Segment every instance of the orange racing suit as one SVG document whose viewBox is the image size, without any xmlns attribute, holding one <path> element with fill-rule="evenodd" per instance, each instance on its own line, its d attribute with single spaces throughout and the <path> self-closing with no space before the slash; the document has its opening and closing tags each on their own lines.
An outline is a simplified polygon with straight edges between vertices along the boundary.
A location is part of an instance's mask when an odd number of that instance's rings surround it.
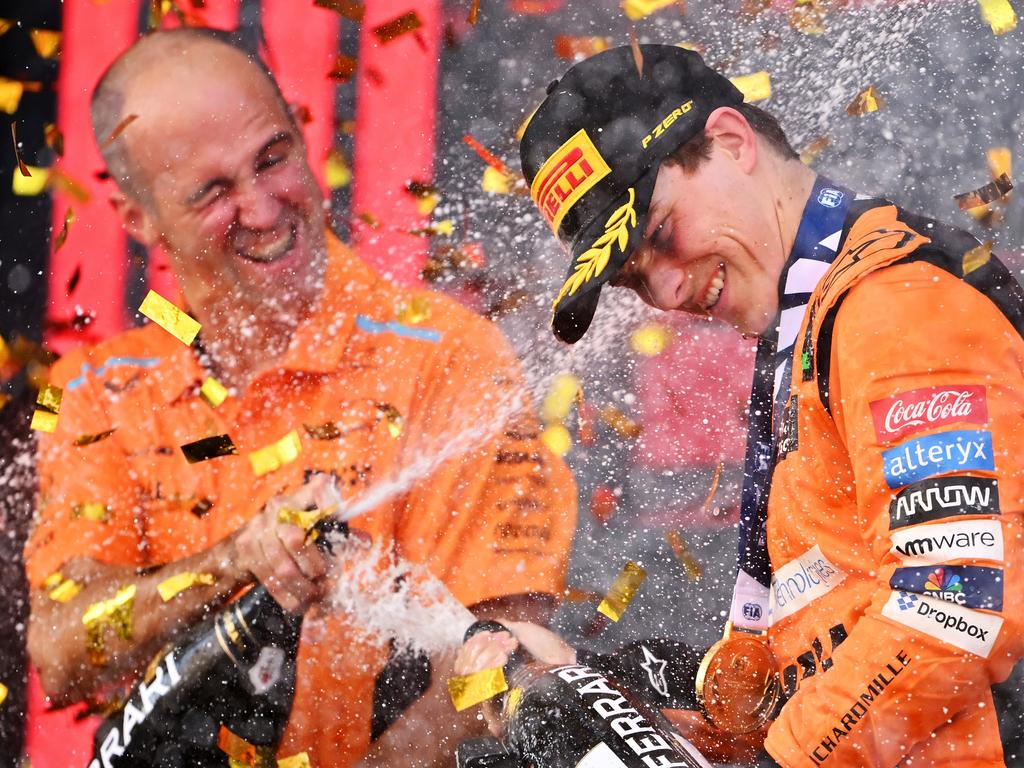
<svg viewBox="0 0 1024 768">
<path fill-rule="evenodd" d="M 780 666 L 787 701 L 767 734 L 766 749 L 782 766 L 836 767 L 951 766 L 978 768 L 1004 765 L 990 686 L 1006 678 L 1024 651 L 1020 594 L 1024 589 L 1021 537 L 1024 532 L 1024 293 L 1005 268 L 969 235 L 876 201 L 856 202 L 846 220 L 839 255 L 815 289 L 801 325 L 769 498 L 767 538 L 772 568 L 770 642 Z"/>
</svg>

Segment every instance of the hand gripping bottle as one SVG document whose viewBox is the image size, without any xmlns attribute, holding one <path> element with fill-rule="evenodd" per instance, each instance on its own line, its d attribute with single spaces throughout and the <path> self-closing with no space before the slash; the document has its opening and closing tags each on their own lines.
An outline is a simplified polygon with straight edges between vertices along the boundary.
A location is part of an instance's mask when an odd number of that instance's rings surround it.
<svg viewBox="0 0 1024 768">
<path fill-rule="evenodd" d="M 638 690 L 630 689 L 606 670 L 622 665 L 621 650 L 617 660 L 581 653 L 578 663 L 560 666 L 542 664 L 516 651 L 504 669 L 509 688 L 498 702 L 505 731 L 504 743 L 496 739 L 473 739 L 460 744 L 457 755 L 458 768 L 710 768 L 709 763 L 671 726 L 658 709 L 660 703 Z M 690 677 L 690 692 L 699 657 L 689 652 L 678 665 L 681 678 Z M 467 630 L 466 639 L 480 631 L 506 631 L 497 622 L 479 621 Z M 657 670 L 655 689 L 665 680 L 663 667 Z M 587 663 L 604 660 L 599 669 Z"/>
<path fill-rule="evenodd" d="M 294 693 L 296 662 L 302 618 L 284 610 L 260 583 L 256 585 L 214 617 L 191 628 L 172 648 L 156 657 L 142 680 L 135 686 L 122 706 L 104 721 L 95 735 L 93 758 L 88 768 L 229 768 L 229 753 L 249 766 L 276 766 L 275 752 L 289 717 Z M 310 529 L 320 550 L 331 552 L 330 534 L 347 532 L 347 525 L 328 516 Z"/>
</svg>

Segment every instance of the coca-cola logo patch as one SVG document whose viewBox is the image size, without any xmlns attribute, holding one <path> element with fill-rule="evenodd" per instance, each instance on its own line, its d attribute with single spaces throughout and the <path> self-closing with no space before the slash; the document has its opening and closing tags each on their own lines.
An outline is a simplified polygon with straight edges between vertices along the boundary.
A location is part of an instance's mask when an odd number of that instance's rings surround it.
<svg viewBox="0 0 1024 768">
<path fill-rule="evenodd" d="M 880 442 L 890 442 L 912 434 L 949 424 L 966 422 L 983 425 L 988 423 L 987 403 L 985 387 L 980 385 L 948 385 L 913 390 L 888 398 L 871 402 L 870 406 L 876 434 Z"/>
</svg>

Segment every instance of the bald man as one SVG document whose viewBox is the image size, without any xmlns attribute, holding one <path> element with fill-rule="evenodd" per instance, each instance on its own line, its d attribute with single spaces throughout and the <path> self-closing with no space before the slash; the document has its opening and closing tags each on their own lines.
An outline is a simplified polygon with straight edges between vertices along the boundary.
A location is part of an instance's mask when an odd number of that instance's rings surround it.
<svg viewBox="0 0 1024 768">
<path fill-rule="evenodd" d="M 127 232 L 142 244 L 164 248 L 181 288 L 181 304 L 203 327 L 190 347 L 152 324 L 67 356 L 53 368 L 51 382 L 65 389 L 57 431 L 39 441 L 40 513 L 25 555 L 33 594 L 29 646 L 46 690 L 56 704 L 68 704 L 140 675 L 152 654 L 256 580 L 286 609 L 305 616 L 292 713 L 278 754 L 306 753 L 316 768 L 368 764 L 434 765 L 445 762 L 458 739 L 480 727 L 471 716 L 456 719 L 443 691 L 452 660 L 440 651 L 432 657 L 431 688 L 414 703 L 423 688 L 387 666 L 389 637 L 374 636 L 358 617 L 330 610 L 326 597 L 341 578 L 298 526 L 280 520 L 279 509 L 318 502 L 326 489 L 305 479 L 332 475 L 347 504 L 375 491 L 415 462 L 424 472 L 349 522 L 379 547 L 426 568 L 479 617 L 545 621 L 562 584 L 575 517 L 575 489 L 565 466 L 542 446 L 508 345 L 493 326 L 433 292 L 400 289 L 379 278 L 324 227 L 325 203 L 308 165 L 301 133 L 270 73 L 223 35 L 193 29 L 148 35 L 116 60 L 95 89 L 92 112 L 95 134 L 118 189 L 112 200 Z M 130 630 L 87 637 L 82 612 L 134 584 Z M 247 456 L 285 435 L 298 436 L 300 455 L 271 472 L 255 472 Z M 189 464 L 179 446 L 221 433 L 230 435 L 238 453 Z M 181 573 L 209 574 L 213 578 L 166 598 L 157 587 Z M 230 396 L 214 408 L 201 398 L 200 384 L 211 376 L 227 388 Z M 68 598 L 49 589 L 69 579 L 79 591 Z M 403 320 L 402 307 L 425 306 L 416 321 Z M 130 115 L 135 117 L 113 141 L 105 141 Z M 81 435 L 103 436 L 82 446 Z"/>
</svg>

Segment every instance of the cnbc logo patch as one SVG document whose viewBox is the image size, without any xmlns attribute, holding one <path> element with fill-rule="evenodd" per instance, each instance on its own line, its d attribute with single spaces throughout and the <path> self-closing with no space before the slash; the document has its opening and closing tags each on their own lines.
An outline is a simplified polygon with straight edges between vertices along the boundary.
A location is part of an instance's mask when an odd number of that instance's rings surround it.
<svg viewBox="0 0 1024 768">
<path fill-rule="evenodd" d="M 929 574 L 924 587 L 926 594 L 940 598 L 949 602 L 954 602 L 961 605 L 965 603 L 963 591 L 963 585 L 959 576 L 948 572 L 942 568 L 937 568 Z"/>
</svg>

